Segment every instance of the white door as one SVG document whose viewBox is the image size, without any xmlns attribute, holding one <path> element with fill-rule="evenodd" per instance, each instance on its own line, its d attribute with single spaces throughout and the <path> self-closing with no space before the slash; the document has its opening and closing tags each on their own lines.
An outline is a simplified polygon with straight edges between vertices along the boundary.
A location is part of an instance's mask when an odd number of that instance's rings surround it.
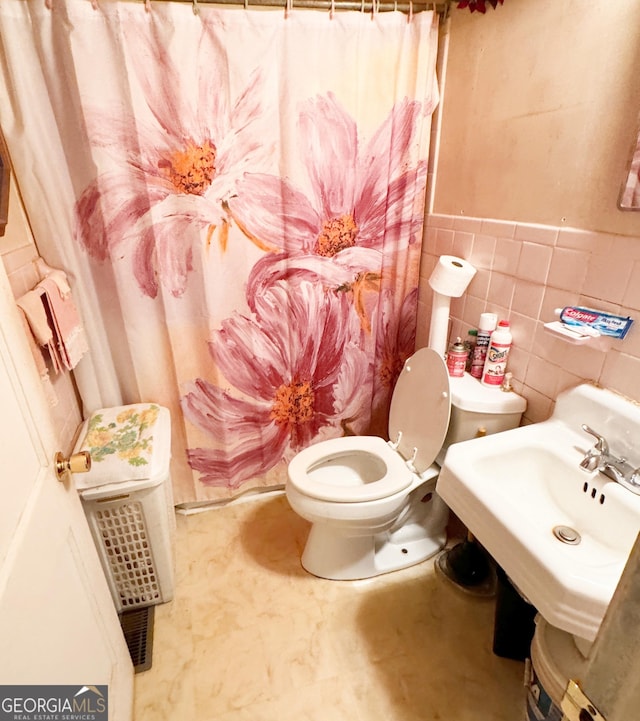
<svg viewBox="0 0 640 721">
<path fill-rule="evenodd" d="M 44 395 L 20 323 L 4 269 L 0 263 L 0 684 L 108 686 L 109 720 L 126 721 L 132 717 L 133 668 L 116 613 L 73 482 L 62 483 L 57 480 L 53 468 L 56 441 Z"/>
</svg>

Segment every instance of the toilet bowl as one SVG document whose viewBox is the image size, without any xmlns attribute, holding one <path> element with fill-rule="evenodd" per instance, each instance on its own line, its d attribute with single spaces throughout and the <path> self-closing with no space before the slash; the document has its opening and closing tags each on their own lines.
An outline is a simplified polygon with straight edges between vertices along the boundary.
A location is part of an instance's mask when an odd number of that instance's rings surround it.
<svg viewBox="0 0 640 721">
<path fill-rule="evenodd" d="M 303 567 L 313 575 L 334 580 L 352 580 L 371 577 L 416 564 L 436 554 L 446 543 L 447 507 L 435 492 L 440 460 L 449 444 L 481 434 L 517 427 L 526 403 L 520 396 L 484 386 L 470 376 L 450 379 L 443 358 L 433 350 L 424 347 L 407 359 L 394 389 L 389 416 L 389 442 L 377 436 L 351 436 L 322 441 L 299 452 L 290 462 L 285 490 L 289 504 L 296 513 L 312 524 L 301 560 Z"/>
</svg>

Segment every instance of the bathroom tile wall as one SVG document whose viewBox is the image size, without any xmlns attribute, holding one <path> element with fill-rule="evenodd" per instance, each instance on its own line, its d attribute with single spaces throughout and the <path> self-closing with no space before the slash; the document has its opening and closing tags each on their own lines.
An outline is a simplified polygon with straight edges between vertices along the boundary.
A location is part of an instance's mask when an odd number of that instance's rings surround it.
<svg viewBox="0 0 640 721">
<path fill-rule="evenodd" d="M 477 327 L 480 312 L 490 311 L 510 320 L 514 339 L 507 369 L 513 372 L 514 388 L 529 401 L 524 422 L 538 422 L 549 417 L 559 392 L 584 380 L 590 380 L 640 401 L 640 238 L 587 231 L 578 229 L 437 214 L 427 215 L 421 262 L 417 347 L 427 346 L 432 299 L 428 279 L 439 257 L 448 254 L 463 258 L 473 264 L 477 272 L 464 295 L 451 301 L 450 337 L 465 336 L 469 328 Z M 624 340 L 603 339 L 584 345 L 573 345 L 551 335 L 543 328 L 544 323 L 555 320 L 554 309 L 577 304 L 633 317 L 636 321 Z"/>
</svg>

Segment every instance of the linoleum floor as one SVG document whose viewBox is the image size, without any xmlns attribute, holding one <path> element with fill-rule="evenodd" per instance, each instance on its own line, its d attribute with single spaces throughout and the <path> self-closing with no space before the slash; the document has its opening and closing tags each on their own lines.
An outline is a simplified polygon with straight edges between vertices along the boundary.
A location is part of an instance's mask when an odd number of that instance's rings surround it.
<svg viewBox="0 0 640 721">
<path fill-rule="evenodd" d="M 472 597 L 455 588 L 435 570 L 433 560 L 370 580 L 341 582 L 316 579 L 301 568 L 300 559 L 309 525 L 292 511 L 283 495 L 271 495 L 188 516 L 177 515 L 175 599 L 156 607 L 152 669 L 135 676 L 134 720 L 141 721 L 513 721 L 524 718 L 523 663 L 497 657 L 492 653 L 494 600 Z"/>
</svg>

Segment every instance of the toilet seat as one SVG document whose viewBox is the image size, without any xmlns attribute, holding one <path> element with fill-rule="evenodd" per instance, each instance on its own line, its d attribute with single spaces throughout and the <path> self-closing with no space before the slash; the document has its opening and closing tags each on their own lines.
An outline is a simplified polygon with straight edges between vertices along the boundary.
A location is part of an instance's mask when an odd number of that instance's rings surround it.
<svg viewBox="0 0 640 721">
<path fill-rule="evenodd" d="M 423 474 L 433 463 L 443 444 L 449 423 L 450 409 L 449 376 L 443 360 L 437 352 L 427 348 L 419 350 L 405 362 L 393 392 L 389 420 L 390 444 L 376 436 L 350 436 L 322 441 L 299 452 L 289 464 L 288 472 L 290 484 L 301 493 L 313 498 L 326 501 L 354 503 L 379 500 L 408 489 L 416 475 Z"/>
<path fill-rule="evenodd" d="M 449 375 L 442 357 L 435 351 L 429 348 L 422 348 L 415 352 L 405 363 L 394 388 L 390 407 L 388 431 L 390 440 L 397 444 L 397 449 L 404 459 L 413 459 L 413 464 L 417 473 L 423 473 L 434 462 L 444 443 L 449 424 L 451 404 Z"/>
<path fill-rule="evenodd" d="M 413 473 L 399 454 L 382 438 L 375 436 L 348 436 L 319 442 L 299 452 L 289 464 L 289 480 L 292 486 L 302 493 L 316 499 L 335 502 L 353 503 L 379 500 L 404 490 L 412 484 Z M 336 473 L 336 467 L 342 464 L 355 466 L 360 465 L 364 475 L 370 476 L 372 480 L 352 485 L 344 482 L 346 472 Z M 341 483 L 331 482 L 328 477 L 341 480 Z"/>
</svg>

